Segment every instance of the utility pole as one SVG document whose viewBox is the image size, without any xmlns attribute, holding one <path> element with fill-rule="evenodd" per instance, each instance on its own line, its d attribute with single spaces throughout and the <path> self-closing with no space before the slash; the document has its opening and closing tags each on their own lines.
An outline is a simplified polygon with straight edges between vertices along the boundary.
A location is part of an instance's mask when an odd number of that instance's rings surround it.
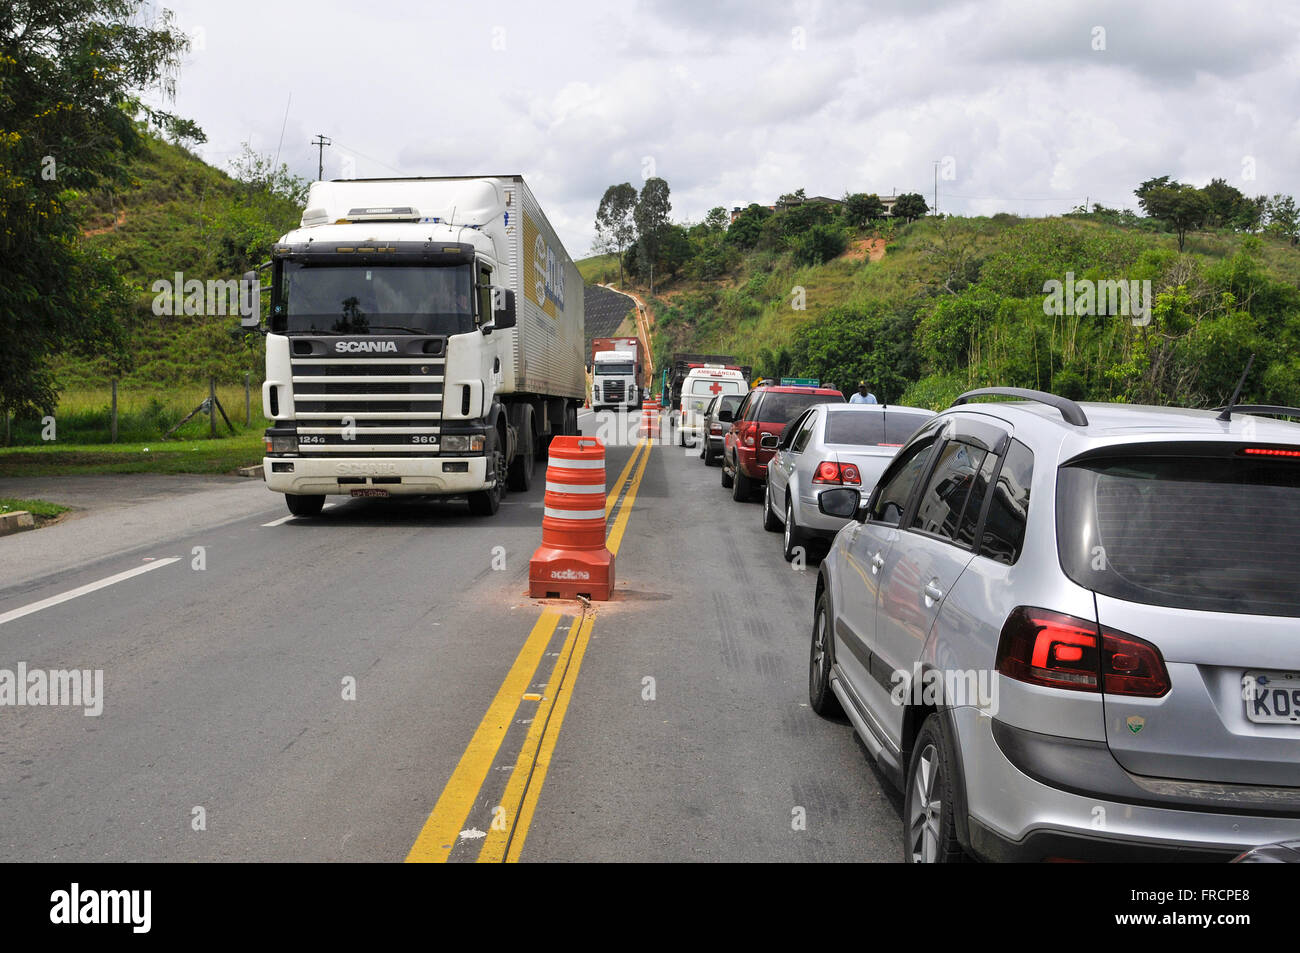
<svg viewBox="0 0 1300 953">
<path fill-rule="evenodd" d="M 938 215 L 937 194 L 937 189 L 939 160 L 934 160 L 934 189 L 933 214 Z"/>
<path fill-rule="evenodd" d="M 312 145 L 318 146 L 318 181 L 323 179 L 323 151 L 324 147 L 332 144 L 332 140 L 328 139 L 322 134 L 318 134 L 317 139 L 312 141 Z"/>
</svg>

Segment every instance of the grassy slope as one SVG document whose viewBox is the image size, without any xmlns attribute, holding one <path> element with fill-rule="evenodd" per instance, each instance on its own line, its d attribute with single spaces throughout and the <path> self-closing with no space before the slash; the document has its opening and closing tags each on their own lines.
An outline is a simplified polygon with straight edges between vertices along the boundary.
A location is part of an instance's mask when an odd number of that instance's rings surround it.
<svg viewBox="0 0 1300 953">
<path fill-rule="evenodd" d="M 155 316 L 152 311 L 154 281 L 173 280 L 176 272 L 199 280 L 239 278 L 237 260 L 256 226 L 283 232 L 298 222 L 299 210 L 286 201 L 249 188 L 177 146 L 150 139 L 143 153 L 131 162 L 132 188 L 120 194 L 96 193 L 85 196 L 86 239 L 114 256 L 120 269 L 138 291 L 137 307 L 132 316 L 134 367 L 121 377 L 124 386 L 136 391 L 165 391 L 179 384 L 201 384 L 211 375 L 223 382 L 240 382 L 247 371 L 259 382 L 263 373 L 260 338 L 247 341 L 233 331 L 239 319 L 228 317 Z M 103 361 L 63 359 L 54 364 L 61 386 L 72 389 L 106 388 L 112 373 Z"/>
<path fill-rule="evenodd" d="M 819 266 L 797 268 L 789 255 L 755 251 L 747 255 L 737 271 L 715 282 L 670 281 L 662 284 L 652 305 L 657 317 L 655 349 L 657 356 L 683 350 L 729 353 L 757 367 L 759 351 L 788 349 L 800 327 L 824 318 L 829 310 L 840 307 L 891 310 L 940 295 L 951 257 L 962 254 L 979 263 L 1015 247 L 1010 230 L 1037 221 L 1000 216 L 993 218 L 924 219 L 898 229 L 881 260 L 873 263 L 844 256 Z M 1127 239 L 1142 249 L 1178 250 L 1172 234 L 1124 228 L 1094 221 L 1070 219 L 1069 226 L 1100 238 Z M 1268 276 L 1300 287 L 1300 251 L 1281 242 L 1265 239 L 1257 255 Z M 1226 231 L 1189 234 L 1184 251 L 1208 264 L 1236 254 L 1246 236 Z M 673 319 L 668 306 L 699 295 L 712 295 L 715 303 L 691 323 Z M 908 398 L 924 405 L 947 406 L 949 388 L 924 386 L 910 389 Z M 604 256 L 578 262 L 584 272 L 598 273 L 606 264 Z M 792 308 L 795 288 L 803 288 L 805 311 Z M 1075 269 L 1082 278 L 1088 262 Z M 628 284 L 644 292 L 643 285 Z"/>
</svg>

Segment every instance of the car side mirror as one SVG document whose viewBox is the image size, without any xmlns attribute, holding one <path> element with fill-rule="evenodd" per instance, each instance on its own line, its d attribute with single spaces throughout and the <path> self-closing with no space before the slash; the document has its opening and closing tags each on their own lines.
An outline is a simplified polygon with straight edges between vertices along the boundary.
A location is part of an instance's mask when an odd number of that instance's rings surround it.
<svg viewBox="0 0 1300 953">
<path fill-rule="evenodd" d="M 842 487 L 824 491 L 818 497 L 818 508 L 821 513 L 828 516 L 844 519 L 854 518 L 857 514 L 861 503 L 861 495 L 859 490 L 852 488 Z"/>
<path fill-rule="evenodd" d="M 732 410 L 724 408 L 718 411 L 717 418 L 720 422 L 733 422 L 734 418 L 734 414 Z"/>
<path fill-rule="evenodd" d="M 493 327 L 498 330 L 503 330 L 516 327 L 517 321 L 515 291 L 495 286 L 492 290 L 493 320 Z"/>
</svg>

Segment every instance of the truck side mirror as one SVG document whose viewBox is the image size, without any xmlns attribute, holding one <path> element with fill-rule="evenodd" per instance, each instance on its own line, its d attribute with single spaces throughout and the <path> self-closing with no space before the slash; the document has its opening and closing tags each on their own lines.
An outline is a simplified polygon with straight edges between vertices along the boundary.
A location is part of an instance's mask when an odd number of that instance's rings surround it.
<svg viewBox="0 0 1300 953">
<path fill-rule="evenodd" d="M 257 270 L 251 270 L 243 273 L 239 287 L 239 305 L 240 323 L 242 328 L 257 329 L 261 324 L 261 309 L 260 305 L 261 291 Z"/>
<path fill-rule="evenodd" d="M 512 328 L 516 326 L 516 308 L 515 291 L 499 287 L 494 287 L 492 291 L 493 323 L 496 329 L 501 330 Z"/>
</svg>

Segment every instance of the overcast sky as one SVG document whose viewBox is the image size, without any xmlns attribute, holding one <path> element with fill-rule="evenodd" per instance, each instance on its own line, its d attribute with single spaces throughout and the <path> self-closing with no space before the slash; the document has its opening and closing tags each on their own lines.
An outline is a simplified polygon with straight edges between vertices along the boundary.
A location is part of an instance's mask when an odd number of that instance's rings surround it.
<svg viewBox="0 0 1300 953">
<path fill-rule="evenodd" d="M 640 0 L 636 2 L 484 2 L 163 0 L 195 43 L 178 80 L 174 110 L 197 121 L 210 139 L 200 153 L 222 168 L 246 141 L 314 180 L 317 168 L 316 133 L 326 134 L 325 177 L 524 173 L 573 258 L 589 254 L 596 206 L 606 186 L 655 174 L 669 181 L 674 221 L 699 221 L 710 208 L 771 202 L 793 188 L 840 198 L 846 191 L 921 192 L 932 203 L 939 160 L 938 209 L 956 214 L 1059 214 L 1086 200 L 1136 208 L 1132 190 L 1142 180 L 1165 173 L 1200 186 L 1221 176 L 1248 194 L 1300 193 L 1300 7 L 1291 2 L 1110 2 L 878 0 L 869 3 L 745 0 Z"/>
</svg>

